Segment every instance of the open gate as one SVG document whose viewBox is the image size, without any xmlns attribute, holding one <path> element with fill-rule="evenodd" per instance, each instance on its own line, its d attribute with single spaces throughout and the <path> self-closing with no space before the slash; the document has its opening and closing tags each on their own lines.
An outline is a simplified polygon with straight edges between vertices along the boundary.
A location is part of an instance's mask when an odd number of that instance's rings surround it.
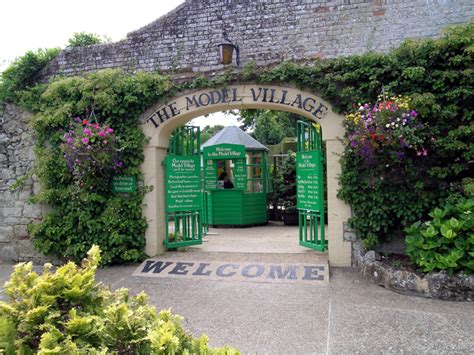
<svg viewBox="0 0 474 355">
<path fill-rule="evenodd" d="M 300 245 L 319 251 L 324 251 L 327 247 L 327 242 L 325 238 L 324 203 L 324 184 L 322 138 L 322 133 L 320 127 L 310 123 L 299 121 L 297 123 L 297 147 L 296 164 L 297 186 L 297 206 L 299 217 L 299 241 Z"/>
<path fill-rule="evenodd" d="M 202 244 L 203 201 L 201 170 L 200 145 L 200 128 L 192 126 L 184 126 L 176 131 L 170 140 L 169 154 L 165 159 L 166 217 L 166 231 L 164 243 L 168 249 L 172 249 L 194 245 Z"/>
</svg>

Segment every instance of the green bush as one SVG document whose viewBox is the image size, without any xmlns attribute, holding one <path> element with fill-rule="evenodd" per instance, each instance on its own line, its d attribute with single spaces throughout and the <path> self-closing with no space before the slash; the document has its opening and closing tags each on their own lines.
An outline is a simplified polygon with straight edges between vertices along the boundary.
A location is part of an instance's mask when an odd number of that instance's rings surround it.
<svg viewBox="0 0 474 355">
<path fill-rule="evenodd" d="M 396 94 L 407 96 L 411 99 L 411 106 L 419 115 L 421 125 L 417 131 L 426 138 L 424 148 L 428 153 L 424 160 L 412 155 L 395 164 L 387 162 L 367 167 L 362 157 L 353 150 L 348 139 L 342 161 L 341 188 L 339 196 L 351 205 L 353 214 L 349 224 L 359 231 L 359 236 L 371 246 L 390 239 L 417 220 L 424 219 L 433 208 L 441 204 L 452 193 L 459 190 L 462 180 L 472 175 L 472 162 L 474 158 L 474 142 L 472 138 L 474 132 L 473 111 L 474 92 L 473 87 L 472 54 L 474 46 L 474 24 L 449 29 L 440 40 L 408 41 L 387 55 L 375 54 L 337 59 L 335 63 L 326 69 L 334 90 L 331 101 L 345 105 L 345 110 L 350 110 L 366 102 L 375 103 L 382 85 Z"/>
<path fill-rule="evenodd" d="M 169 80 L 157 74 L 138 74 L 134 76 L 128 76 L 119 71 L 108 70 L 81 78 L 63 78 L 52 82 L 36 97 L 30 97 L 37 111 L 32 120 L 37 140 L 36 154 L 37 158 L 36 172 L 42 182 L 42 191 L 33 201 L 46 204 L 52 207 L 51 211 L 44 215 L 41 223 L 29 226 L 35 248 L 46 254 L 58 255 L 79 262 L 84 256 L 93 243 L 99 245 L 103 253 L 103 264 L 110 264 L 138 262 L 144 258 L 145 234 L 147 222 L 142 215 L 143 197 L 149 189 L 143 185 L 140 166 L 144 158 L 143 148 L 147 141 L 146 137 L 138 125 L 138 116 L 157 98 L 169 89 Z M 73 129 L 76 121 L 88 120 L 89 116 L 102 127 L 114 127 L 115 145 L 120 154 L 121 174 L 137 177 L 137 191 L 125 194 L 111 193 L 111 174 L 96 174 L 90 183 L 78 184 L 78 180 L 68 167 L 64 152 L 65 135 Z"/>
<path fill-rule="evenodd" d="M 92 33 L 80 32 L 76 32 L 72 35 L 74 36 L 68 40 L 68 47 L 72 48 L 77 47 L 92 45 L 104 43 L 106 41 L 102 37 Z"/>
<path fill-rule="evenodd" d="M 59 49 L 40 49 L 36 51 L 29 51 L 24 55 L 16 60 L 4 71 L 0 74 L 0 103 L 11 102 L 17 102 L 21 97 L 23 91 L 34 86 L 39 77 L 41 70 L 46 67 L 47 64 L 58 55 Z"/>
<path fill-rule="evenodd" d="M 407 246 L 406 251 L 411 260 L 426 272 L 432 271 L 447 270 L 449 274 L 461 270 L 471 273 L 474 269 L 474 197 L 466 198 L 460 197 L 449 199 L 447 203 L 441 208 L 434 209 L 429 215 L 432 219 L 425 223 L 417 222 L 406 229 L 406 242 Z"/>
<path fill-rule="evenodd" d="M 135 296 L 130 296 L 128 290 L 120 289 L 114 292 L 95 282 L 95 272 L 100 260 L 100 252 L 98 247 L 94 245 L 88 253 L 88 259 L 83 260 L 81 268 L 71 262 L 58 268 L 54 273 L 51 265 L 46 264 L 41 276 L 34 272 L 31 263 L 17 265 L 10 279 L 5 285 L 5 294 L 8 298 L 8 302 L 0 302 L 0 352 L 27 354 L 35 353 L 44 354 L 76 354 L 80 353 L 95 354 L 239 354 L 237 350 L 227 347 L 220 349 L 209 349 L 205 334 L 195 340 L 182 328 L 180 316 L 173 315 L 168 309 L 157 314 L 155 308 L 147 304 L 147 297 L 143 292 Z"/>
</svg>

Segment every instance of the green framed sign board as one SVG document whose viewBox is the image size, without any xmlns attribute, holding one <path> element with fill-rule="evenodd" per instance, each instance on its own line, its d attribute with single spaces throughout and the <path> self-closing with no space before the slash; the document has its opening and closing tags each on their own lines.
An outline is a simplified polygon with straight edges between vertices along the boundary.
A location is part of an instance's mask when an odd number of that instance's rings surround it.
<svg viewBox="0 0 474 355">
<path fill-rule="evenodd" d="M 112 192 L 117 193 L 131 193 L 136 191 L 137 182 L 136 177 L 137 176 L 133 176 L 117 175 L 119 176 L 114 176 L 112 179 Z"/>
<path fill-rule="evenodd" d="M 217 188 L 217 169 L 216 162 L 213 160 L 205 160 L 204 163 L 204 186 L 205 190 L 212 190 Z"/>
<path fill-rule="evenodd" d="M 247 188 L 247 174 L 246 163 L 245 159 L 236 159 L 234 163 L 235 190 L 246 190 Z"/>
<path fill-rule="evenodd" d="M 188 211 L 202 210 L 202 197 L 200 173 L 200 160 L 199 156 L 168 156 L 165 158 L 166 178 L 166 192 L 167 212 Z"/>
<path fill-rule="evenodd" d="M 211 146 L 203 148 L 203 154 L 204 160 L 228 160 L 241 159 L 245 159 L 245 145 L 227 144 L 220 144 L 218 145 Z"/>
<path fill-rule="evenodd" d="M 321 174 L 322 174 L 320 161 L 321 157 L 321 151 L 306 151 L 304 152 L 298 152 L 296 156 L 297 191 L 297 208 L 312 211 L 321 212 L 324 205 L 322 198 L 322 181 Z"/>
</svg>

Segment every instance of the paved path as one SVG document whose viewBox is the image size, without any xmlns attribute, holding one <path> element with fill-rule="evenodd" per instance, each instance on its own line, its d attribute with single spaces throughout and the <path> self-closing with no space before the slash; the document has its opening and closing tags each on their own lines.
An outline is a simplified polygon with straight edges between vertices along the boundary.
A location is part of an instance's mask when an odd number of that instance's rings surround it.
<svg viewBox="0 0 474 355">
<path fill-rule="evenodd" d="M 135 292 L 145 291 L 149 294 L 151 303 L 160 308 L 169 308 L 185 317 L 184 327 L 196 335 L 207 333 L 213 346 L 231 345 L 241 349 L 243 353 L 299 354 L 314 353 L 411 353 L 474 353 L 474 303 L 448 302 L 400 295 L 377 286 L 360 276 L 356 269 L 344 268 L 331 268 L 330 283 L 281 282 L 268 278 L 261 282 L 250 282 L 242 276 L 229 280 L 201 277 L 145 277 L 131 275 L 144 266 L 135 265 L 123 267 L 113 267 L 99 270 L 96 278 L 115 288 L 126 287 Z M 177 267 L 178 271 L 195 271 L 200 263 L 208 263 L 211 271 L 216 271 L 217 262 L 231 261 L 239 264 L 288 265 L 299 262 L 302 266 L 324 263 L 324 254 L 298 249 L 296 244 L 286 248 L 290 251 L 286 253 L 264 238 L 260 241 L 269 244 L 272 254 L 262 255 L 259 243 L 255 254 L 244 252 L 248 246 L 240 246 L 236 252 L 229 252 L 225 246 L 226 231 L 218 230 L 220 236 L 209 236 L 209 244 L 183 252 L 165 254 L 162 259 L 174 262 L 169 268 L 175 268 L 178 261 L 193 262 L 193 266 Z M 0 266 L 1 281 L 5 280 L 11 269 L 9 265 Z M 220 246 L 212 245 L 212 238 L 222 238 Z M 270 234 L 278 240 L 276 227 Z M 247 229 L 245 235 L 252 235 L 256 230 Z M 239 238 L 235 229 L 230 231 L 236 235 L 227 239 Z M 265 235 L 262 228 L 257 234 L 261 237 Z"/>
</svg>

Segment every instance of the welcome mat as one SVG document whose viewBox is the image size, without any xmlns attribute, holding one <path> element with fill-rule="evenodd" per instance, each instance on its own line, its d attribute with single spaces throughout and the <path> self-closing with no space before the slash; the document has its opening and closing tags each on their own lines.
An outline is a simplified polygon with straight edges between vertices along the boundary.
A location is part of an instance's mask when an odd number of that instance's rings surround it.
<svg viewBox="0 0 474 355">
<path fill-rule="evenodd" d="M 226 281 L 254 282 L 263 283 L 294 283 L 316 285 L 328 285 L 328 264 L 276 263 L 217 261 L 186 261 L 158 259 L 149 259 L 144 262 L 134 271 L 133 276 L 171 278 L 201 280 Z"/>
</svg>

